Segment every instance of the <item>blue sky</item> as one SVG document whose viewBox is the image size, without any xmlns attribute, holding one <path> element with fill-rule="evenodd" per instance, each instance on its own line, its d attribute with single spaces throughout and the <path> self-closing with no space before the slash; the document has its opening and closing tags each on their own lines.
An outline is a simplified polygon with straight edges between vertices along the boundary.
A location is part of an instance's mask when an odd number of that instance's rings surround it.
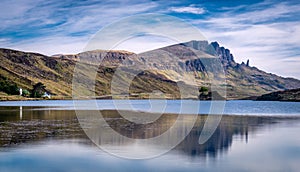
<svg viewBox="0 0 300 172">
<path fill-rule="evenodd" d="M 136 14 L 153 13 L 158 13 L 171 15 L 177 17 L 197 27 L 209 41 L 217 41 L 222 45 L 230 49 L 234 55 L 237 62 L 241 62 L 250 59 L 250 64 L 266 71 L 285 76 L 300 78 L 300 2 L 292 0 L 288 1 L 270 0 L 261 1 L 257 0 L 249 1 L 238 1 L 234 0 L 220 1 L 216 0 L 184 1 L 149 1 L 123 0 L 101 1 L 88 0 L 84 1 L 68 0 L 63 1 L 59 0 L 2 0 L 0 8 L 0 47 L 11 48 L 26 51 L 32 51 L 50 55 L 60 53 L 77 53 L 83 50 L 86 44 L 93 35 L 103 27 L 124 17 L 131 16 Z"/>
</svg>

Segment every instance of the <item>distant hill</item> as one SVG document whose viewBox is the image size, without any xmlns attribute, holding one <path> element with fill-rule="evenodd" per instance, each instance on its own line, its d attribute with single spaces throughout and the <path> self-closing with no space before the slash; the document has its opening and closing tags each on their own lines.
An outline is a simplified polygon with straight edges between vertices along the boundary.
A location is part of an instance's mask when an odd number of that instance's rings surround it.
<svg viewBox="0 0 300 172">
<path fill-rule="evenodd" d="M 206 41 L 192 41 L 188 42 L 169 46 L 139 54 L 125 51 L 117 51 L 99 50 L 83 52 L 78 54 L 70 55 L 64 55 L 60 54 L 49 57 L 41 54 L 25 52 L 7 49 L 0 49 L 0 79 L 3 83 L 14 84 L 21 88 L 31 90 L 34 84 L 41 82 L 45 85 L 48 92 L 54 95 L 71 97 L 72 93 L 72 85 L 73 73 L 76 63 L 80 62 L 82 69 L 96 69 L 97 73 L 95 90 L 97 96 L 111 95 L 111 81 L 115 71 L 119 67 L 124 63 L 132 65 L 141 66 L 145 65 L 149 67 L 146 71 L 139 74 L 133 81 L 130 87 L 130 93 L 138 98 L 148 97 L 146 95 L 154 90 L 159 90 L 164 93 L 170 98 L 180 98 L 180 93 L 177 84 L 179 82 L 183 83 L 187 87 L 192 84 L 187 81 L 184 73 L 189 73 L 195 75 L 197 85 L 209 87 L 209 74 L 203 62 L 209 60 L 212 65 L 216 55 L 224 68 L 226 79 L 227 99 L 238 99 L 253 96 L 258 96 L 275 91 L 300 88 L 300 81 L 292 78 L 286 78 L 262 71 L 254 67 L 249 66 L 249 62 L 240 64 L 235 62 L 233 56 L 228 49 L 220 46 L 217 42 L 209 43 Z M 85 73 L 82 82 L 86 82 L 93 79 L 92 75 Z M 127 81 L 126 76 L 120 76 L 121 83 Z M 0 91 L 0 96 L 6 96 L 6 93 Z M 86 89 L 76 91 L 84 93 Z M 101 60 L 101 66 L 97 65 Z"/>
<path fill-rule="evenodd" d="M 31 90 L 34 84 L 40 82 L 44 84 L 48 92 L 59 97 L 72 97 L 72 88 L 73 72 L 77 61 L 72 58 L 64 56 L 62 57 L 51 57 L 40 54 L 19 51 L 7 49 L 0 49 L 0 83 L 2 81 L 8 84 L 15 84 L 20 88 Z M 179 92 L 176 83 L 164 77 L 146 71 L 133 80 L 132 84 L 132 88 L 137 92 L 141 90 L 145 92 L 150 92 L 154 89 L 161 89 L 163 92 L 171 94 L 172 92 L 171 98 L 179 98 Z M 110 83 L 116 67 L 115 65 L 111 65 L 111 67 L 101 66 L 100 67 L 91 63 L 82 63 L 81 65 L 90 69 L 96 69 L 97 73 L 95 90 L 96 92 L 96 96 L 110 95 Z M 120 52 L 115 51 L 112 53 L 115 59 L 117 59 L 124 55 L 122 51 Z M 87 74 L 81 78 L 88 81 L 96 78 L 92 78 Z M 0 97 L 8 95 L 2 91 L 0 91 Z M 76 91 L 84 93 L 87 90 L 78 90 Z M 87 52 L 83 54 L 89 53 Z M 107 53 L 111 54 L 111 52 Z"/>
<path fill-rule="evenodd" d="M 266 101 L 295 101 L 299 102 L 300 100 L 300 88 L 296 89 L 289 90 L 281 91 L 274 92 L 257 97 L 257 99 L 255 100 Z"/>
</svg>

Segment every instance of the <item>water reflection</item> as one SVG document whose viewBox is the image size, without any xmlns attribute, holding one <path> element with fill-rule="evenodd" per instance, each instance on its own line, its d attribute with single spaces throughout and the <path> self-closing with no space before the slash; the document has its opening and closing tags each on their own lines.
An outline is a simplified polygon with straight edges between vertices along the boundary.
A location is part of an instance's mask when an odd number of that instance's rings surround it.
<svg viewBox="0 0 300 172">
<path fill-rule="evenodd" d="M 14 107 L 0 108 L 0 147 L 9 147 L 28 142 L 40 141 L 48 139 L 86 139 L 85 144 L 93 145 L 87 138 L 80 126 L 76 118 L 75 112 L 71 110 L 37 110 L 32 107 Z M 238 136 L 246 143 L 248 140 L 248 135 L 254 133 L 264 127 L 284 122 L 291 123 L 299 118 L 293 117 L 286 118 L 280 117 L 239 116 L 223 116 L 221 122 L 212 136 L 206 143 L 201 145 L 198 143 L 199 137 L 207 117 L 206 115 L 199 115 L 195 124 L 192 130 L 186 138 L 177 146 L 173 150 L 191 157 L 204 157 L 208 155 L 215 158 L 221 152 L 226 152 L 232 144 L 234 136 Z M 117 132 L 127 137 L 137 139 L 142 139 L 153 138 L 162 134 L 172 126 L 178 117 L 178 115 L 172 114 L 163 114 L 157 121 L 146 124 L 135 124 L 121 117 L 117 111 L 109 110 L 101 112 L 106 120 L 107 124 Z M 124 140 L 114 140 L 116 149 L 122 150 L 122 146 L 124 146 Z M 109 137 L 109 133 L 103 133 L 100 137 Z M 129 142 L 125 144 L 129 146 L 136 143 Z M 133 112 L 125 112 L 130 114 L 137 115 Z M 188 121 L 188 115 L 184 118 Z M 178 129 L 177 133 L 183 132 Z M 176 135 L 171 136 L 176 138 Z"/>
<path fill-rule="evenodd" d="M 62 139 L 75 138 L 79 137 L 83 138 L 84 134 L 82 130 L 78 124 L 76 117 L 73 111 L 62 111 L 40 110 L 35 110 L 34 108 L 26 107 L 9 107 L 5 108 L 1 107 L 0 110 L 0 147 L 6 147 L 15 146 L 19 144 L 27 142 L 40 141 L 45 139 L 56 138 Z"/>
<path fill-rule="evenodd" d="M 20 113 L 19 117 L 20 115 L 20 120 L 22 120 L 23 112 L 23 108 L 24 107 L 20 106 L 20 111 L 19 115 Z"/>
</svg>

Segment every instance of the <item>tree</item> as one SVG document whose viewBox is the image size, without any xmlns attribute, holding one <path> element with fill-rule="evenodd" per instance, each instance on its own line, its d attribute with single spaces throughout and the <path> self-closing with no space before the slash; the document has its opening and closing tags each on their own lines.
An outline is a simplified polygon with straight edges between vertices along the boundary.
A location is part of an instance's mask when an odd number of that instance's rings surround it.
<svg viewBox="0 0 300 172">
<path fill-rule="evenodd" d="M 206 87 L 202 86 L 199 90 L 200 93 L 207 92 L 210 90 Z"/>
<path fill-rule="evenodd" d="M 209 93 L 209 89 L 207 87 L 203 86 L 201 86 L 199 90 L 199 96 L 198 96 L 200 100 L 207 100 L 208 98 Z"/>
<path fill-rule="evenodd" d="M 43 83 L 40 82 L 34 85 L 31 93 L 31 97 L 37 98 L 41 98 L 45 91 L 46 91 L 45 87 Z"/>
<path fill-rule="evenodd" d="M 16 84 L 10 81 L 5 77 L 0 76 L 0 91 L 4 92 L 10 95 L 18 95 L 19 93 L 19 89 Z"/>
</svg>

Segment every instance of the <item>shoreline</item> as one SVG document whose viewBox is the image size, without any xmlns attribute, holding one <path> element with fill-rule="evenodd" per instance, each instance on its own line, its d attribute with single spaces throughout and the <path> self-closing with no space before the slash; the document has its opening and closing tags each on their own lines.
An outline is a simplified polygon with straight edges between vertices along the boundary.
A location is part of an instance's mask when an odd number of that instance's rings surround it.
<svg viewBox="0 0 300 172">
<path fill-rule="evenodd" d="M 89 97 L 85 96 L 74 98 L 71 96 L 60 96 L 54 95 L 50 97 L 52 98 L 35 98 L 25 97 L 18 95 L 0 95 L 0 102 L 9 101 L 31 101 L 58 100 L 113 100 L 111 99 L 118 100 L 123 100 L 127 99 L 134 100 L 148 100 L 150 96 L 144 96 L 128 95 L 130 96 L 124 95 L 116 95 L 112 96 L 112 95 L 92 96 Z M 229 98 L 225 99 L 214 99 L 213 101 L 230 101 L 235 100 L 256 101 L 267 101 L 286 102 L 300 102 L 300 100 L 296 99 L 285 99 L 281 100 L 265 99 L 258 99 L 258 97 L 254 96 L 250 97 L 249 97 L 234 99 Z M 200 99 L 193 97 L 182 98 L 170 97 L 154 97 L 153 100 L 191 100 L 208 101 L 212 101 L 211 99 Z"/>
<path fill-rule="evenodd" d="M 67 97 L 51 98 L 29 98 L 23 97 L 25 98 L 5 97 L 0 97 L 0 102 L 22 101 L 43 101 L 62 100 L 60 101 L 67 100 L 127 100 L 124 98 L 118 98 L 112 99 L 112 97 L 104 96 L 106 97 L 98 97 L 94 98 L 88 97 L 75 99 L 71 97 Z M 159 98 L 151 99 L 153 100 L 190 100 L 209 101 L 239 101 L 237 100 L 244 101 L 248 101 L 267 102 L 273 101 L 278 102 L 300 102 L 300 100 L 262 100 L 244 99 L 235 99 L 217 100 L 219 99 L 213 100 L 202 100 L 190 98 L 183 99 L 167 98 L 163 99 Z M 129 100 L 148 100 L 148 98 L 143 98 L 129 97 Z"/>
</svg>

